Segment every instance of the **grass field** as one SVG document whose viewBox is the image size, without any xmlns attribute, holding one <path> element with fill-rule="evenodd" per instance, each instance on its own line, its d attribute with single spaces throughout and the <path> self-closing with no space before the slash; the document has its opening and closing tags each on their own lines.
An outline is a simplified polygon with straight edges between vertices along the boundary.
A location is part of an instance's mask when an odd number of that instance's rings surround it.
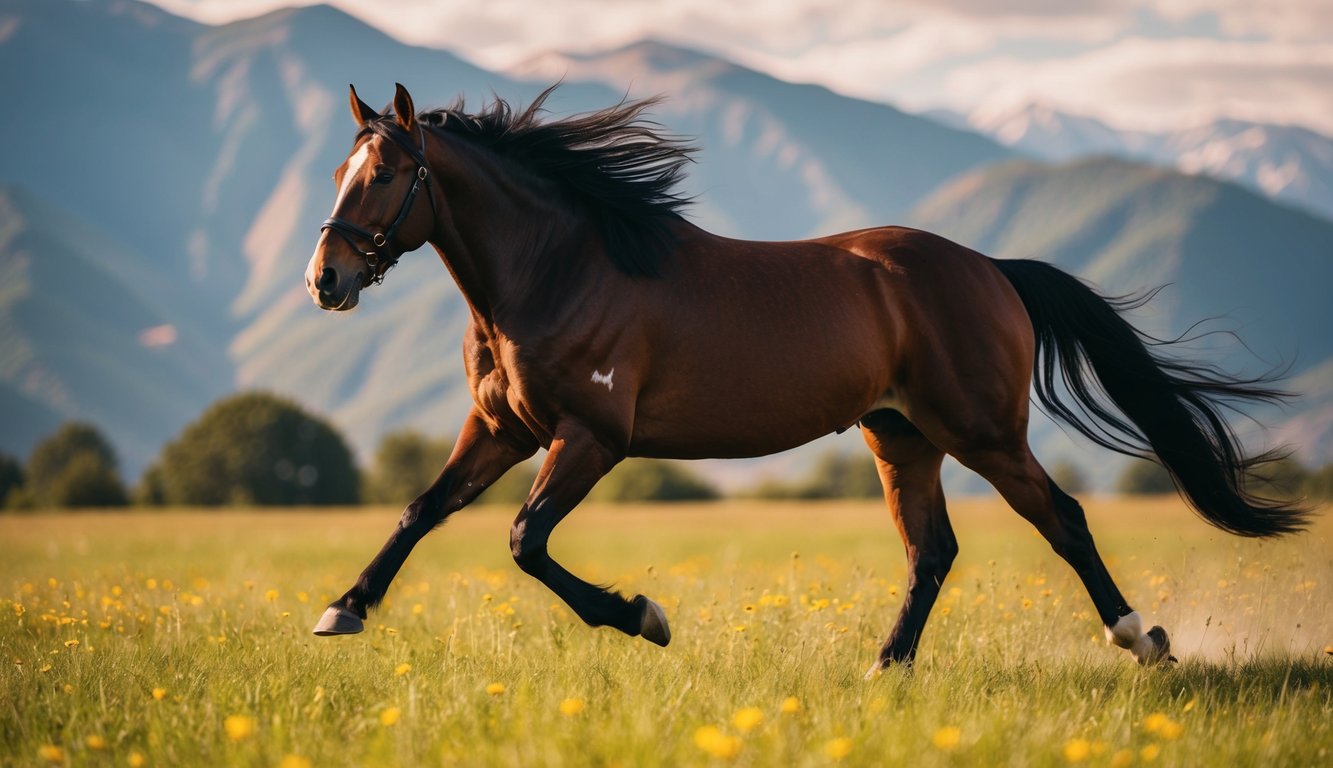
<svg viewBox="0 0 1333 768">
<path fill-rule="evenodd" d="M 555 535 L 551 552 L 579 575 L 654 597 L 668 610 L 675 638 L 668 649 L 585 625 L 507 559 L 509 509 L 466 510 L 420 545 L 363 636 L 318 639 L 308 633 L 326 603 L 348 586 L 397 519 L 397 510 L 72 515 L 0 518 L 0 647 L 5 657 L 0 756 L 4 764 L 329 766 L 334 765 L 1016 765 L 1331 765 L 1333 747 L 1333 526 L 1326 515 L 1303 537 L 1264 543 L 1227 536 L 1196 520 L 1178 500 L 1087 502 L 1090 521 L 1113 575 L 1144 619 L 1167 626 L 1181 663 L 1170 669 L 1139 669 L 1128 654 L 1107 645 L 1089 600 L 1070 570 L 1014 515 L 994 501 L 958 501 L 951 511 L 963 550 L 929 625 L 916 668 L 862 681 L 900 606 L 907 579 L 901 546 L 882 505 L 870 503 L 744 503 L 580 509 Z"/>
</svg>

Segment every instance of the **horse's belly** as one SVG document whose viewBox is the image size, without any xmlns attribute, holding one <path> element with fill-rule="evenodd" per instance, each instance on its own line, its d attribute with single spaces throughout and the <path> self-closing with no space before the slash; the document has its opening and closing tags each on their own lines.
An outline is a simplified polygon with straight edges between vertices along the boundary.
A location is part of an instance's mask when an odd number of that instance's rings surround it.
<svg viewBox="0 0 1333 768">
<path fill-rule="evenodd" d="M 826 371 L 791 371 L 756 377 L 753 371 L 719 375 L 702 386 L 673 387 L 641 399 L 636 410 L 630 448 L 630 454 L 666 458 L 737 458 L 767 455 L 798 446 L 830 433 L 847 429 L 886 396 L 885 373 L 879 368 L 864 367 L 854 374 L 834 375 Z"/>
</svg>

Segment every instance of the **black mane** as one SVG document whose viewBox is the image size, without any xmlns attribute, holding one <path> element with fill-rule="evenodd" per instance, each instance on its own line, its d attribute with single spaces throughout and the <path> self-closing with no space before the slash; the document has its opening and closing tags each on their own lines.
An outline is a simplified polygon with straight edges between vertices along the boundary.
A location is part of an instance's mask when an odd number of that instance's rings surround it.
<svg viewBox="0 0 1333 768">
<path fill-rule="evenodd" d="M 557 86 L 544 90 L 528 107 L 518 112 L 499 96 L 475 114 L 467 113 L 461 97 L 448 107 L 419 113 L 418 119 L 424 125 L 464 137 L 563 187 L 592 215 L 603 236 L 611 260 L 628 275 L 656 276 L 673 242 L 668 225 L 691 200 L 675 190 L 695 149 L 682 139 L 665 133 L 660 125 L 642 118 L 642 113 L 662 100 L 658 97 L 636 101 L 627 100 L 609 108 L 557 120 L 541 121 L 544 103 Z"/>
</svg>

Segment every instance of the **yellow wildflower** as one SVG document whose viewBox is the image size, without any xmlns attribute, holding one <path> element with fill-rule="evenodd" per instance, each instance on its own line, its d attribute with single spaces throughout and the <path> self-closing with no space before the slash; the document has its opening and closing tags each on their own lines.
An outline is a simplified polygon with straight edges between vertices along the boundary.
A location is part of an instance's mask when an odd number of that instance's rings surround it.
<svg viewBox="0 0 1333 768">
<path fill-rule="evenodd" d="M 61 747 L 53 745 L 46 745 L 38 748 L 38 756 L 42 759 L 54 763 L 63 763 L 65 759 L 65 755 L 64 751 Z"/>
<path fill-rule="evenodd" d="M 834 760 L 840 760 L 846 757 L 851 753 L 853 746 L 852 740 L 845 737 L 839 737 L 830 740 L 824 744 L 823 751 L 825 755 Z"/>
<path fill-rule="evenodd" d="M 718 727 L 709 725 L 698 728 L 693 735 L 693 741 L 698 748 L 713 757 L 723 759 L 731 759 L 738 755 L 741 747 L 741 742 L 738 737 L 725 735 Z"/>
<path fill-rule="evenodd" d="M 733 726 L 742 733 L 747 733 L 762 724 L 764 717 L 762 710 L 756 707 L 745 707 L 734 713 L 731 721 Z"/>
<path fill-rule="evenodd" d="M 243 715 L 230 715 L 224 719 L 224 729 L 227 736 L 232 742 L 239 742 L 249 738 L 256 730 L 257 722 L 255 718 Z"/>
<path fill-rule="evenodd" d="M 566 717 L 573 717 L 584 711 L 586 704 L 582 698 L 566 698 L 559 704 L 559 712 Z"/>
<path fill-rule="evenodd" d="M 1128 768 L 1134 762 L 1134 753 L 1128 749 L 1120 749 L 1113 754 L 1109 762 L 1110 768 Z"/>
<path fill-rule="evenodd" d="M 310 759 L 299 755 L 289 754 L 282 759 L 279 764 L 279 768 L 312 768 L 312 763 Z"/>
<path fill-rule="evenodd" d="M 501 696 L 506 690 L 506 686 L 502 683 L 498 682 L 494 682 L 487 685 L 485 689 L 486 693 L 492 696 Z"/>
<path fill-rule="evenodd" d="M 795 696 L 789 696 L 780 704 L 780 711 L 784 714 L 791 715 L 800 713 L 802 710 L 802 704 Z"/>
<path fill-rule="evenodd" d="M 89 749 L 97 751 L 103 750 L 108 746 L 105 738 L 99 735 L 91 735 L 85 738 L 85 744 Z"/>
<path fill-rule="evenodd" d="M 379 721 L 382 726 L 389 727 L 393 726 L 399 721 L 401 714 L 401 710 L 397 707 L 390 707 L 383 710 L 379 715 Z"/>
<path fill-rule="evenodd" d="M 1168 740 L 1175 740 L 1183 733 L 1184 727 L 1163 713 L 1158 712 L 1150 715 L 1145 719 L 1143 724 L 1145 732 L 1157 734 Z"/>
<path fill-rule="evenodd" d="M 163 700 L 167 694 L 167 689 L 160 687 L 156 687 L 151 690 L 151 695 L 154 700 L 159 701 Z"/>
<path fill-rule="evenodd" d="M 71 639 L 64 642 L 64 646 L 71 649 L 76 648 L 80 645 L 80 641 L 76 639 Z"/>
<path fill-rule="evenodd" d="M 961 739 L 961 728 L 954 726 L 946 726 L 937 730 L 933 735 L 931 740 L 933 745 L 937 748 L 944 751 L 950 751 L 957 747 Z"/>
<path fill-rule="evenodd" d="M 409 673 L 412 668 L 410 664 L 405 662 L 396 666 L 394 670 L 394 675 L 400 677 Z"/>
<path fill-rule="evenodd" d="M 127 758 L 127 763 L 130 768 L 143 768 L 146 764 L 146 757 L 140 752 L 136 750 L 135 751 L 131 751 Z"/>
<path fill-rule="evenodd" d="M 1068 741 L 1063 748 L 1063 754 L 1065 759 L 1070 763 L 1081 763 L 1085 761 L 1090 757 L 1092 750 L 1092 745 L 1085 739 L 1078 738 Z"/>
<path fill-rule="evenodd" d="M 1161 750 L 1160 745 L 1153 743 L 1143 747 L 1140 751 L 1140 757 L 1145 762 L 1153 762 L 1159 755 Z"/>
<path fill-rule="evenodd" d="M 264 597 L 267 602 L 276 602 L 279 597 L 279 593 L 277 589 L 269 588 L 265 593 Z"/>
</svg>

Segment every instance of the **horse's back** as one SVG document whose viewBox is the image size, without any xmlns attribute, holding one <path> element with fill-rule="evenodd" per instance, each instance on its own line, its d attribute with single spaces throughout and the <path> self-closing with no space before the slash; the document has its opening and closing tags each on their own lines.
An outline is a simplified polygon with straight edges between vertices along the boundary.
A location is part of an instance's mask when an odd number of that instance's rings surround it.
<svg viewBox="0 0 1333 768">
<path fill-rule="evenodd" d="M 871 409 L 898 402 L 908 411 L 917 395 L 944 380 L 951 382 L 998 374 L 1021 387 L 1024 398 L 1031 361 L 1031 330 L 1018 298 L 987 258 L 945 239 L 916 230 L 888 227 L 792 243 L 759 243 L 699 235 L 678 253 L 679 269 L 645 291 L 638 318 L 663 330 L 646 338 L 652 352 L 638 404 L 634 438 L 638 450 L 694 457 L 694 447 L 675 444 L 683 436 L 708 434 L 725 425 L 727 438 L 717 435 L 697 444 L 706 451 L 716 450 L 713 438 L 728 443 L 723 455 L 752 455 L 785 448 L 848 426 Z M 774 420 L 787 423 L 780 440 L 769 434 Z M 690 421 L 690 430 L 677 429 L 681 420 Z"/>
<path fill-rule="evenodd" d="M 898 312 L 912 332 L 905 335 L 900 352 L 899 389 L 896 395 L 906 415 L 941 444 L 961 435 L 995 434 L 996 439 L 1014 439 L 1026 431 L 1028 392 L 1035 350 L 1031 321 L 1014 287 L 988 257 L 936 234 L 904 227 L 887 227 L 835 235 L 824 240 L 883 266 Z"/>
</svg>

